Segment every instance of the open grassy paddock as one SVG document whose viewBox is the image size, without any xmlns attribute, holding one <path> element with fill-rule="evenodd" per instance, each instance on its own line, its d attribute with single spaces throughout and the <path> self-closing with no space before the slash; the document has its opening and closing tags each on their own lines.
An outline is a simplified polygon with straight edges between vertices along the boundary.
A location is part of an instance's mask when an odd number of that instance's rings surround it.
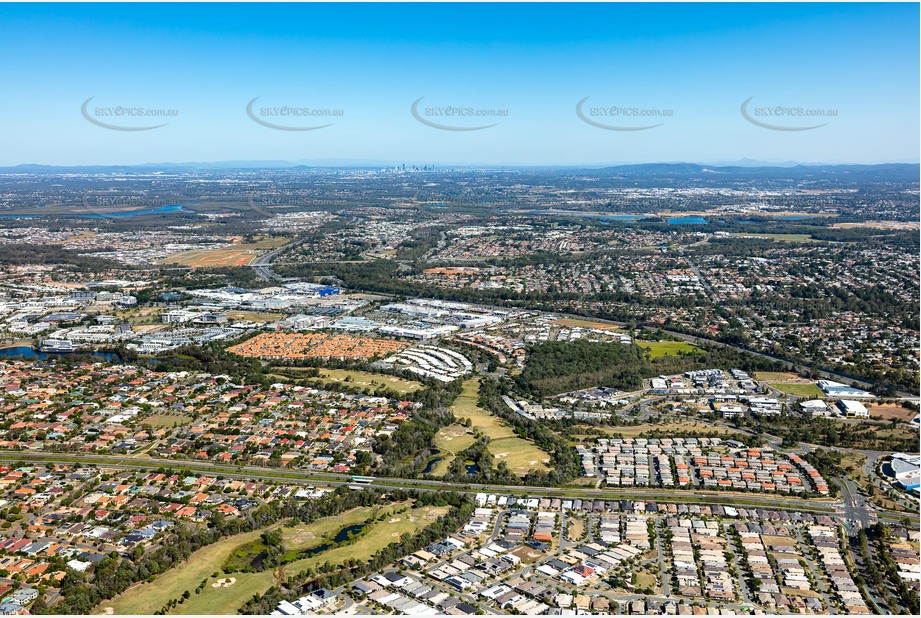
<svg viewBox="0 0 921 618">
<path fill-rule="evenodd" d="M 810 382 L 794 373 L 788 372 L 781 372 L 759 371 L 754 373 L 754 378 L 760 381 L 764 381 L 772 383 L 807 383 Z"/>
<path fill-rule="evenodd" d="M 808 234 L 787 234 L 765 233 L 746 233 L 734 233 L 730 236 L 746 238 L 759 238 L 768 239 L 780 242 L 793 242 L 816 243 L 822 242 L 822 241 L 814 239 Z"/>
<path fill-rule="evenodd" d="M 285 314 L 266 312 L 242 311 L 227 311 L 227 317 L 234 320 L 243 320 L 258 323 L 267 323 L 276 321 L 283 318 Z"/>
<path fill-rule="evenodd" d="M 769 381 L 768 385 L 782 392 L 796 396 L 811 397 L 823 397 L 824 395 L 820 388 L 814 384 L 808 383 L 804 384 L 800 383 L 770 383 Z"/>
<path fill-rule="evenodd" d="M 727 434 L 738 433 L 738 431 L 708 422 L 688 419 L 679 421 L 665 420 L 658 424 L 642 424 L 630 426 L 602 426 L 596 427 L 609 435 L 619 435 L 625 438 L 630 437 L 636 437 L 646 432 L 657 431 L 669 432 L 678 435 L 685 433 L 710 433 L 726 435 Z M 579 433 L 579 426 L 573 426 L 571 436 L 574 438 L 587 436 Z"/>
<path fill-rule="evenodd" d="M 702 351 L 698 347 L 688 342 L 682 341 L 658 341 L 654 342 L 650 341 L 637 340 L 636 345 L 643 349 L 649 348 L 648 357 L 653 359 L 668 355 L 676 355 L 680 352 L 685 353 L 692 353 Z"/>
<path fill-rule="evenodd" d="M 452 406 L 452 411 L 457 418 L 469 418 L 472 424 L 490 439 L 489 450 L 493 456 L 497 465 L 499 461 L 505 461 L 510 470 L 516 474 L 523 475 L 534 469 L 547 470 L 551 456 L 531 442 L 518 437 L 507 423 L 478 406 L 478 397 L 479 379 L 473 378 L 464 383 L 462 392 Z"/>
<path fill-rule="evenodd" d="M 384 386 L 400 393 L 410 393 L 421 389 L 423 385 L 419 382 L 389 375 L 379 374 L 364 371 L 339 369 L 321 369 L 321 379 L 330 383 L 346 383 L 372 390 L 380 386 Z"/>
<path fill-rule="evenodd" d="M 187 416 L 168 414 L 155 414 L 137 421 L 139 425 L 149 425 L 155 428 L 166 427 L 172 427 L 184 425 L 191 422 L 191 418 Z"/>
</svg>

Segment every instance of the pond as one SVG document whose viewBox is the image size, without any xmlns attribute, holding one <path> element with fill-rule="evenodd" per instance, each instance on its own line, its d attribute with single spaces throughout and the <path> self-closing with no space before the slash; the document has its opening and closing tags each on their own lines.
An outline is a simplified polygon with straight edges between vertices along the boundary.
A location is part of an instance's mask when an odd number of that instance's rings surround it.
<svg viewBox="0 0 921 618">
<path fill-rule="evenodd" d="M 444 457 L 440 456 L 441 451 L 436 449 L 431 452 L 436 456 L 427 462 L 426 467 L 423 469 L 422 474 L 429 474 L 432 472 L 439 462 L 443 461 Z"/>
<path fill-rule="evenodd" d="M 358 535 L 365 528 L 366 524 L 355 524 L 347 526 L 339 530 L 333 538 L 331 542 L 326 542 L 303 551 L 301 557 L 305 558 L 314 556 L 329 550 L 337 544 L 347 541 L 350 537 Z"/>
</svg>

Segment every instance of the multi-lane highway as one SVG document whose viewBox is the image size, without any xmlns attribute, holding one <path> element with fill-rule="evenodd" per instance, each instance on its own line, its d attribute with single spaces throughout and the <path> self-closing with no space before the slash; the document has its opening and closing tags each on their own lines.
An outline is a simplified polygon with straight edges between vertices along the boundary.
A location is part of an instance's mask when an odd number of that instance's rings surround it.
<svg viewBox="0 0 921 618">
<path fill-rule="evenodd" d="M 786 496 L 679 490 L 656 488 L 602 489 L 558 487 L 536 487 L 513 485 L 475 485 L 446 481 L 377 477 L 372 486 L 383 489 L 408 488 L 429 491 L 451 490 L 466 493 L 486 493 L 600 500 L 628 500 L 696 504 L 717 504 L 746 508 L 804 511 L 832 515 L 843 512 L 844 506 L 841 500 L 795 498 Z M 128 456 L 124 457 L 84 454 L 8 451 L 0 451 L 0 461 L 14 461 L 69 464 L 78 463 L 125 469 L 151 470 L 169 468 L 202 474 L 219 475 L 229 478 L 240 478 L 323 486 L 352 485 L 352 475 L 286 470 L 253 466 L 230 466 L 186 460 L 178 460 Z M 896 521 L 905 515 L 899 513 L 879 512 L 878 517 Z"/>
</svg>

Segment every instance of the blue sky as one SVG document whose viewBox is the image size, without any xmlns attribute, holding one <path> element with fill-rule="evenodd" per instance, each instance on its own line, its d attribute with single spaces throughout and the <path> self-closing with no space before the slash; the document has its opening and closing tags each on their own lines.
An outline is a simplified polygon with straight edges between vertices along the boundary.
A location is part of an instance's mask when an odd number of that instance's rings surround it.
<svg viewBox="0 0 921 618">
<path fill-rule="evenodd" d="M 0 99 L 0 164 L 132 164 L 150 162 L 249 160 L 368 160 L 405 163 L 537 165 L 672 161 L 721 162 L 743 159 L 837 163 L 917 162 L 919 158 L 919 8 L 917 4 L 636 4 L 433 4 L 243 5 L 239 4 L 77 5 L 0 5 L 0 79 L 6 95 Z M 120 107 L 177 110 L 168 118 L 104 116 L 104 108 Z M 287 127 L 333 125 L 313 131 L 282 131 L 262 126 L 246 115 L 246 104 L 257 96 L 254 116 Z M 269 108 L 285 107 L 342 112 L 337 116 L 271 116 Z M 82 116 L 80 107 L 90 96 L 89 117 L 119 127 L 167 125 L 143 132 L 100 128 Z M 443 126 L 462 128 L 496 124 L 483 130 L 442 130 L 423 123 L 411 114 L 412 103 L 422 97 L 416 116 Z M 437 108 L 481 109 L 486 118 L 436 115 Z M 660 125 L 647 130 L 610 130 L 591 125 L 576 114 L 576 106 L 584 98 L 582 117 L 621 129 Z M 773 129 L 752 123 L 741 114 L 742 102 L 752 97 L 747 115 Z M 781 130 L 817 125 L 813 130 Z"/>
</svg>

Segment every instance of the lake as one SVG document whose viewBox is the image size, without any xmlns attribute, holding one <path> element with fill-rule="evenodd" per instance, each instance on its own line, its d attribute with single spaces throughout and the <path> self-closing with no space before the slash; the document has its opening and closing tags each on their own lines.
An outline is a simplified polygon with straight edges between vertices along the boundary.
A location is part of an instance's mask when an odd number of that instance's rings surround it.
<svg viewBox="0 0 921 618">
<path fill-rule="evenodd" d="M 169 205 L 156 208 L 119 212 L 115 212 L 108 214 L 71 212 L 65 213 L 36 215 L 0 214 L 0 218 L 5 219 L 35 219 L 41 217 L 77 217 L 102 219 L 113 218 L 128 218 L 147 215 L 166 214 L 176 212 L 181 212 L 195 215 L 194 211 L 184 210 L 183 205 Z"/>
<path fill-rule="evenodd" d="M 710 222 L 705 218 L 700 216 L 686 216 L 684 217 L 673 217 L 668 219 L 667 223 L 671 225 L 705 225 Z"/>
<path fill-rule="evenodd" d="M 0 348 L 0 358 L 12 358 L 30 360 L 44 360 L 50 358 L 57 358 L 75 354 L 90 355 L 106 362 L 115 363 L 121 362 L 121 358 L 115 352 L 102 352 L 89 350 L 76 352 L 52 353 L 38 351 L 29 346 L 14 346 L 8 347 Z"/>
</svg>

